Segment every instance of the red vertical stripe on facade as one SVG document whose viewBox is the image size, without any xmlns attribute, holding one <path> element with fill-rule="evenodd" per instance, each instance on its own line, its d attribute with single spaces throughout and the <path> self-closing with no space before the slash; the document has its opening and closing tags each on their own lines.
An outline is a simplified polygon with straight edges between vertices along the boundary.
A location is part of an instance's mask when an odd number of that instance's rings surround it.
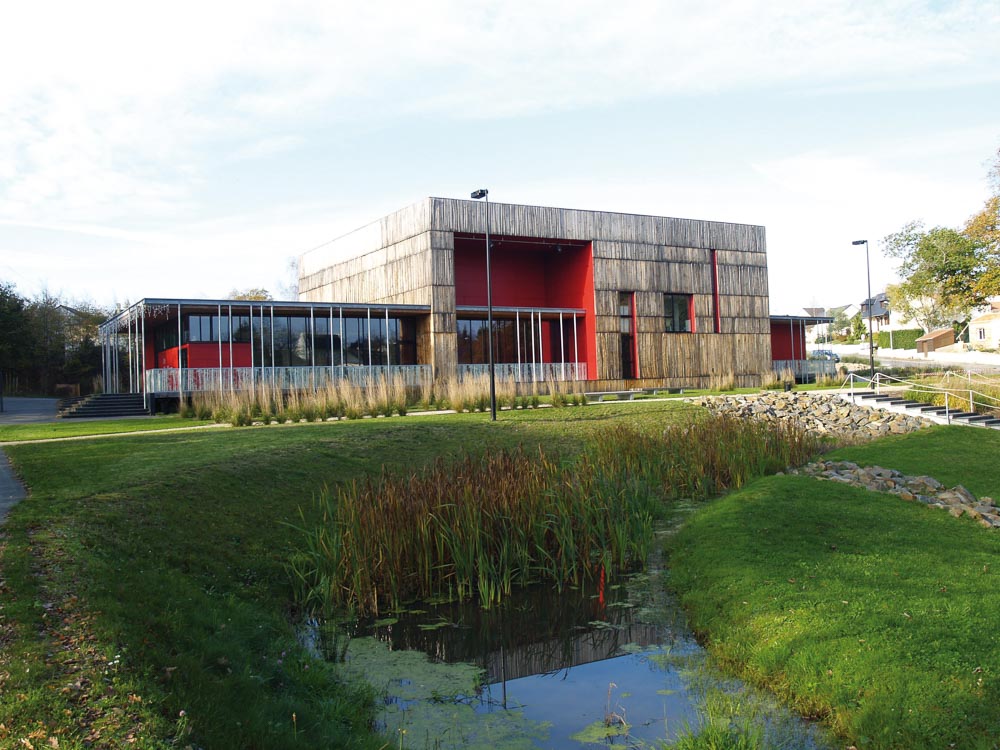
<svg viewBox="0 0 1000 750">
<path fill-rule="evenodd" d="M 633 354 L 633 370 L 632 377 L 638 379 L 640 375 L 639 348 L 638 343 L 639 337 L 636 298 L 635 291 L 630 294 L 630 300 L 633 334 L 632 338 Z"/>
<path fill-rule="evenodd" d="M 713 248 L 710 252 L 711 256 L 712 274 L 713 311 L 714 321 L 714 333 L 721 333 L 721 319 L 720 302 L 719 279 L 717 251 Z"/>
</svg>

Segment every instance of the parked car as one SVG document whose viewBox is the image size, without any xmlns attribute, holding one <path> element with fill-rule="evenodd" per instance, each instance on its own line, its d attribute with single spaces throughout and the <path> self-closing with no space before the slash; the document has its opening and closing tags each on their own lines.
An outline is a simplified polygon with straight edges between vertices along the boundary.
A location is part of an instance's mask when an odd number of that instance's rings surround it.
<svg viewBox="0 0 1000 750">
<path fill-rule="evenodd" d="M 841 361 L 838 354 L 831 350 L 818 349 L 810 352 L 809 359 L 818 360 L 828 360 L 837 363 Z"/>
</svg>

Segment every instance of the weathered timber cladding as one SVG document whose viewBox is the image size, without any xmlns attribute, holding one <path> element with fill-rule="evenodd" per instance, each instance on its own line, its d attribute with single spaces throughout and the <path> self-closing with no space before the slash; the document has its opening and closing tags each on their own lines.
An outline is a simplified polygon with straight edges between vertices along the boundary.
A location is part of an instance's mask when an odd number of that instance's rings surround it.
<svg viewBox="0 0 1000 750">
<path fill-rule="evenodd" d="M 430 304 L 429 322 L 418 329 L 418 349 L 440 373 L 454 366 L 457 354 L 455 301 L 454 232 L 483 234 L 488 214 L 491 235 L 590 242 L 593 260 L 597 371 L 589 376 L 608 382 L 621 382 L 621 324 L 618 307 L 618 292 L 635 292 L 640 376 L 670 384 L 699 385 L 713 374 L 734 373 L 740 383 L 766 369 L 770 361 L 766 243 L 764 227 L 676 218 L 493 203 L 481 201 L 429 198 L 398 211 L 301 258 L 300 298 L 311 300 Z M 664 294 L 693 295 L 694 333 L 666 333 Z M 712 260 L 713 250 L 718 266 L 717 302 L 714 293 Z M 718 313 L 720 333 L 715 332 Z"/>
</svg>

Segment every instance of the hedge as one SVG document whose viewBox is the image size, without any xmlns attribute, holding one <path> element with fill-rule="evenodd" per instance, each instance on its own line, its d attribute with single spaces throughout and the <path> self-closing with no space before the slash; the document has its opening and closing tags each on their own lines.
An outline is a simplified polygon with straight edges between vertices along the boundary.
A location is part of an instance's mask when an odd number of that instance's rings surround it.
<svg viewBox="0 0 1000 750">
<path fill-rule="evenodd" d="M 881 348 L 908 349 L 916 349 L 916 339 L 924 333 L 922 329 L 902 329 L 891 332 L 892 341 L 890 346 L 890 331 L 880 331 L 877 335 L 877 345 Z"/>
</svg>

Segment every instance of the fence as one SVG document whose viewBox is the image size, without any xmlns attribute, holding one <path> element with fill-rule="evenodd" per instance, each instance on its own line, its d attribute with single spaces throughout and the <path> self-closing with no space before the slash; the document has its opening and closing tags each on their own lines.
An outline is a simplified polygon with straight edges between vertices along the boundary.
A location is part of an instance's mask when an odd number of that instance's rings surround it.
<svg viewBox="0 0 1000 750">
<path fill-rule="evenodd" d="M 853 401 L 856 389 L 871 390 L 880 395 L 885 388 L 905 388 L 908 395 L 915 400 L 932 404 L 939 402 L 945 411 L 938 416 L 945 417 L 950 424 L 953 414 L 968 412 L 1000 414 L 1000 398 L 997 394 L 1000 388 L 995 380 L 978 376 L 978 383 L 974 380 L 975 372 L 969 371 L 963 374 L 949 371 L 936 376 L 948 384 L 951 380 L 964 381 L 960 384 L 946 385 L 919 380 L 907 380 L 876 372 L 873 378 L 861 377 L 851 373 L 842 385 L 841 390 L 847 389 Z M 989 388 L 993 393 L 977 390 L 976 385 Z"/>
<path fill-rule="evenodd" d="M 180 370 L 173 368 L 148 370 L 145 375 L 145 388 L 148 393 L 183 393 L 251 389 L 258 385 L 267 385 L 283 390 L 315 390 L 342 380 L 364 386 L 375 380 L 390 377 L 402 377 L 407 387 L 419 387 L 431 382 L 431 367 L 427 365 L 405 366 L 357 366 L 260 368 L 187 368 Z"/>
<path fill-rule="evenodd" d="M 571 381 L 587 379 L 587 363 L 526 363 L 522 364 L 510 363 L 496 363 L 494 366 L 496 379 L 500 381 L 527 382 Z M 489 377 L 489 365 L 457 365 L 457 375 L 460 381 L 467 377 Z"/>
<path fill-rule="evenodd" d="M 796 380 L 803 382 L 814 381 L 817 377 L 830 376 L 835 376 L 837 372 L 837 363 L 831 360 L 774 360 L 772 364 L 773 371 L 780 374 L 787 369 L 794 372 Z"/>
</svg>

